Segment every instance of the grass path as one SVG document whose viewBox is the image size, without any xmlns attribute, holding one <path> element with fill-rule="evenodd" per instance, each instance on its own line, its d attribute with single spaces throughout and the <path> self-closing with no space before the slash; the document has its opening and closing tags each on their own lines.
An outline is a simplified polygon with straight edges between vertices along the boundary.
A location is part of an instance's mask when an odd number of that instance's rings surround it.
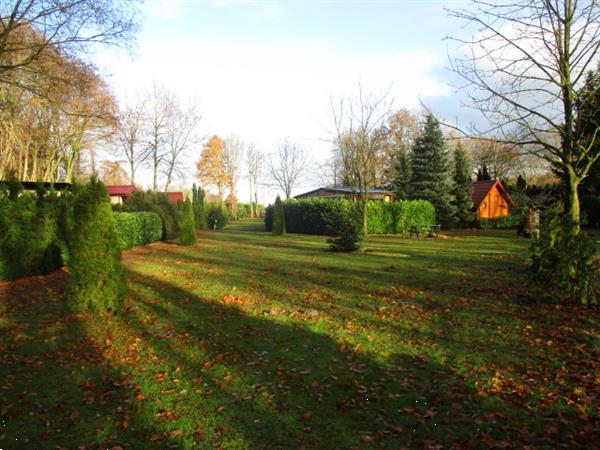
<svg viewBox="0 0 600 450">
<path fill-rule="evenodd" d="M 508 236 L 456 235 L 447 240 L 411 240 L 388 236 L 371 238 L 366 254 L 331 254 L 323 237 L 288 235 L 282 238 L 264 233 L 258 221 L 233 224 L 224 231 L 203 233 L 197 245 L 188 248 L 162 242 L 125 253 L 130 290 L 125 310 L 116 316 L 71 315 L 62 300 L 66 272 L 0 284 L 0 448 L 307 448 L 521 448 L 594 447 L 600 441 L 599 396 L 600 317 L 597 310 L 534 304 L 535 295 L 526 287 L 523 260 L 528 242 Z"/>
</svg>

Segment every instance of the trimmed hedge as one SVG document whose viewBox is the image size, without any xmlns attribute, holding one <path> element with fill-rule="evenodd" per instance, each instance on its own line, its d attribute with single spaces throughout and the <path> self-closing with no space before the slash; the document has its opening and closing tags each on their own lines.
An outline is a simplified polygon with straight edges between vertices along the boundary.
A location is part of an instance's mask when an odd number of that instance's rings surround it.
<svg viewBox="0 0 600 450">
<path fill-rule="evenodd" d="M 421 228 L 436 223 L 435 210 L 430 202 L 423 200 L 402 200 L 394 202 L 369 202 L 368 209 L 368 225 L 370 234 L 392 234 L 407 233 L 413 228 Z M 330 235 L 325 218 L 336 214 L 338 207 L 334 202 L 345 202 L 349 204 L 348 208 L 358 208 L 358 204 L 347 200 L 317 199 L 309 199 L 305 200 L 288 200 L 283 202 L 287 232 L 293 233 L 323 235 Z M 269 205 L 266 209 L 265 216 L 265 227 L 267 231 L 272 231 L 273 221 L 273 205 Z"/>
<path fill-rule="evenodd" d="M 157 213 L 151 212 L 114 212 L 116 230 L 119 240 L 119 247 L 123 250 L 137 246 L 144 245 L 161 240 L 163 233 L 163 226 L 161 218 Z"/>
<path fill-rule="evenodd" d="M 47 274 L 63 266 L 63 260 L 67 259 L 65 239 L 69 234 L 60 228 L 66 223 L 65 216 L 68 203 L 71 198 L 71 194 L 65 192 L 60 197 L 52 192 L 48 193 L 39 189 L 37 194 L 29 193 L 18 194 L 4 192 L 0 192 L 0 280 L 10 280 L 26 276 Z"/>
<path fill-rule="evenodd" d="M 166 193 L 153 192 L 149 191 L 145 192 L 140 191 L 136 191 L 130 198 L 126 200 L 121 209 L 122 211 L 131 212 L 155 212 L 161 217 L 163 229 L 162 239 L 173 239 L 179 236 L 181 223 L 182 211 L 182 206 L 173 204 L 169 201 Z"/>
<path fill-rule="evenodd" d="M 521 219 L 520 215 L 514 215 L 505 216 L 497 218 L 481 218 L 478 220 L 479 228 L 486 230 L 489 229 L 508 229 L 517 228 Z"/>
</svg>

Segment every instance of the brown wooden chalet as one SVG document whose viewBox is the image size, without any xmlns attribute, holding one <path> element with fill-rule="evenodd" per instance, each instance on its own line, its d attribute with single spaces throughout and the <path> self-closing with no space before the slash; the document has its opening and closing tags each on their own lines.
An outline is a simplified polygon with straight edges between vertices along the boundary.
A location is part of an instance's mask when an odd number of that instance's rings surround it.
<svg viewBox="0 0 600 450">
<path fill-rule="evenodd" d="M 484 218 L 497 218 L 510 215 L 509 211 L 512 200 L 510 196 L 499 179 L 486 181 L 477 181 L 473 183 L 472 199 L 477 216 L 477 219 Z"/>
<path fill-rule="evenodd" d="M 319 198 L 343 198 L 353 200 L 361 200 L 361 191 L 359 188 L 341 187 L 322 187 L 293 197 L 296 199 Z M 368 192 L 368 199 L 389 202 L 394 200 L 395 196 L 394 192 L 380 189 L 370 189 Z"/>
</svg>

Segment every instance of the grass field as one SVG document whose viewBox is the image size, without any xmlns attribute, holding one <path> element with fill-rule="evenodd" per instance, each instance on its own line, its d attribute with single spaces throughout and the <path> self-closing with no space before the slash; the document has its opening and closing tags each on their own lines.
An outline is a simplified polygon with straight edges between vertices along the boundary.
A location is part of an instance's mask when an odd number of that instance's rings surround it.
<svg viewBox="0 0 600 450">
<path fill-rule="evenodd" d="M 172 243 L 158 243 L 124 253 L 130 288 L 125 310 L 116 315 L 69 314 L 62 298 L 67 272 L 0 284 L 0 449 L 117 448 L 298 448 L 598 448 L 600 440 L 599 398 L 600 315 L 596 309 L 539 304 L 526 282 L 524 262 L 528 243 L 509 234 L 456 234 L 446 239 L 418 240 L 387 236 L 371 238 L 366 252 L 358 254 L 331 254 L 323 237 L 292 235 L 276 238 L 262 231 L 260 222 L 242 222 L 221 231 L 202 234 L 197 245 L 183 248 Z"/>
</svg>

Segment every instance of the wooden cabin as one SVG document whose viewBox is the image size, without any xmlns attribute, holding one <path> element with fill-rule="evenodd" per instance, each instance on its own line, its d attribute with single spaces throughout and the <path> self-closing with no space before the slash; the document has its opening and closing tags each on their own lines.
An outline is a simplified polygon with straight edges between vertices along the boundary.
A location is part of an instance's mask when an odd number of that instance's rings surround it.
<svg viewBox="0 0 600 450">
<path fill-rule="evenodd" d="M 487 181 L 477 181 L 473 183 L 472 199 L 477 216 L 477 219 L 484 218 L 497 218 L 510 215 L 510 206 L 512 203 L 512 199 L 504 187 L 500 180 L 491 180 Z"/>
<path fill-rule="evenodd" d="M 296 199 L 319 198 L 343 198 L 355 201 L 359 200 L 362 198 L 360 189 L 347 187 L 322 187 L 293 197 Z M 369 189 L 368 194 L 368 200 L 377 200 L 387 202 L 393 201 L 395 198 L 394 192 L 380 189 Z"/>
<path fill-rule="evenodd" d="M 131 197 L 136 190 L 135 185 L 106 185 L 105 187 L 109 195 L 111 204 L 123 204 L 125 200 Z"/>
</svg>

